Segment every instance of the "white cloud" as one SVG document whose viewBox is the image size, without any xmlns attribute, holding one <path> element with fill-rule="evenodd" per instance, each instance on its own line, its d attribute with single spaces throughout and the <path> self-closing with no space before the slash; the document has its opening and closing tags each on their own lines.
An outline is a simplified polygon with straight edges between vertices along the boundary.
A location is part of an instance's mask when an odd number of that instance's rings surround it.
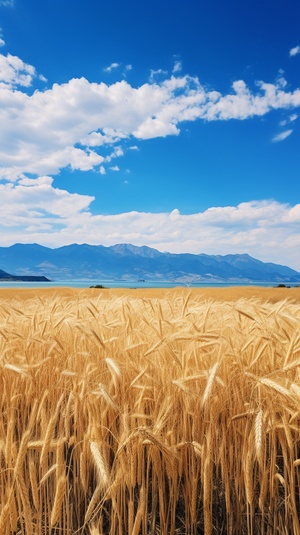
<svg viewBox="0 0 300 535">
<path fill-rule="evenodd" d="M 147 139 L 180 134 L 180 124 L 187 121 L 245 120 L 255 116 L 263 116 L 272 110 L 288 110 L 291 117 L 295 117 L 294 109 L 300 106 L 300 88 L 288 92 L 280 80 L 273 84 L 260 82 L 253 92 L 242 80 L 234 81 L 231 92 L 223 95 L 217 91 L 205 89 L 196 77 L 184 76 L 163 77 L 160 82 L 152 81 L 135 88 L 124 80 L 108 85 L 104 83 L 91 83 L 84 78 L 72 79 L 68 82 L 42 91 L 37 89 L 29 95 L 27 89 L 38 76 L 34 68 L 15 56 L 0 54 L 0 176 L 9 180 L 14 180 L 23 173 L 30 173 L 38 175 L 57 173 L 68 165 L 73 169 L 89 170 L 94 168 L 99 172 L 100 166 L 124 154 L 124 140 Z M 292 133 L 288 130 L 273 139 L 279 141 Z M 118 144 L 113 151 L 107 157 L 107 147 Z M 163 76 L 164 71 L 151 71 L 155 78 L 155 72 Z"/>
<path fill-rule="evenodd" d="M 13 7 L 15 3 L 15 0 L 0 0 L 0 6 L 9 7 Z"/>
<path fill-rule="evenodd" d="M 5 41 L 0 37 L 0 47 L 4 46 L 5 45 Z"/>
<path fill-rule="evenodd" d="M 294 47 L 295 48 L 290 49 L 289 54 L 291 57 L 296 55 L 300 54 L 300 46 L 298 45 Z"/>
<path fill-rule="evenodd" d="M 291 116 L 290 114 L 289 121 L 292 122 L 293 122 L 297 120 L 298 116 L 297 114 L 292 114 Z"/>
<path fill-rule="evenodd" d="M 10 54 L 6 56 L 0 54 L 0 87 L 4 84 L 8 87 L 21 86 L 25 87 L 29 87 L 32 83 L 33 79 L 36 75 L 35 68 L 30 65 L 25 63 L 19 58 Z"/>
<path fill-rule="evenodd" d="M 157 137 L 164 137 L 170 135 L 175 135 L 179 134 L 179 129 L 171 122 L 167 123 L 167 122 L 161 119 L 157 118 L 152 118 L 148 117 L 133 133 L 136 138 L 143 139 L 149 139 Z"/>
<path fill-rule="evenodd" d="M 153 83 L 159 78 L 167 76 L 167 74 L 168 74 L 166 70 L 160 69 L 155 70 L 151 69 L 149 79 L 150 83 Z"/>
<path fill-rule="evenodd" d="M 127 66 L 126 64 L 123 70 L 123 77 L 125 77 L 126 78 L 128 73 L 133 69 L 132 65 L 131 64 L 127 64 Z"/>
<path fill-rule="evenodd" d="M 109 245 L 127 242 L 137 245 L 147 245 L 162 251 L 201 253 L 212 254 L 247 253 L 259 259 L 288 265 L 300 270 L 299 248 L 300 242 L 300 204 L 292 206 L 272 201 L 255 201 L 242 203 L 237 206 L 213 207 L 198 213 L 183 216 L 176 208 L 170 213 L 154 213 L 132 212 L 113 215 L 91 215 L 90 206 L 95 197 L 73 194 L 53 187 L 53 179 L 48 176 L 41 176 L 36 179 L 22 178 L 14 184 L 0 184 L 1 210 L 0 233 L 0 246 L 7 246 L 20 241 L 20 228 L 22 232 L 22 243 L 35 242 L 52 247 L 73 243 L 85 243 Z"/>
<path fill-rule="evenodd" d="M 104 71 L 109 73 L 113 71 L 115 69 L 117 69 L 120 65 L 119 63 L 113 62 L 115 63 L 111 63 L 108 67 L 104 68 Z"/>
<path fill-rule="evenodd" d="M 286 119 L 279 122 L 280 126 L 285 126 L 296 121 L 298 117 L 298 115 L 297 114 L 293 114 L 291 115 Z"/>
<path fill-rule="evenodd" d="M 180 72 L 181 72 L 182 68 L 182 64 L 181 61 L 176 61 L 174 65 L 173 70 L 172 69 L 173 74 Z"/>
<path fill-rule="evenodd" d="M 68 148 L 62 153 L 62 157 L 66 157 L 66 161 L 70 165 L 72 169 L 79 169 L 85 171 L 91 170 L 97 165 L 98 165 L 104 161 L 104 158 L 95 152 L 90 150 L 91 151 L 86 152 L 83 150 L 71 147 L 73 148 Z"/>
<path fill-rule="evenodd" d="M 111 166 L 109 169 L 113 171 L 119 171 L 120 170 L 118 166 L 116 164 L 115 166 Z"/>
<path fill-rule="evenodd" d="M 115 131 L 107 128 L 108 129 L 104 129 L 105 133 L 97 132 L 96 131 L 92 132 L 85 137 L 80 140 L 80 142 L 83 146 L 92 147 L 98 147 L 106 145 L 110 145 L 120 141 L 127 138 L 127 135 L 120 132 Z"/>
<path fill-rule="evenodd" d="M 277 85 L 283 88 L 285 88 L 288 84 L 288 83 L 284 77 L 280 76 L 278 76 L 276 81 Z"/>
<path fill-rule="evenodd" d="M 116 146 L 113 151 L 110 155 L 105 158 L 105 162 L 110 163 L 112 159 L 120 157 L 124 155 L 124 153 L 123 149 L 119 146 Z"/>
<path fill-rule="evenodd" d="M 3 206 L 3 215 L 4 219 L 1 224 L 4 229 L 8 229 L 25 225 L 24 236 L 27 234 L 26 229 L 28 225 L 38 225 L 39 222 L 48 224 L 53 228 L 58 224 L 62 224 L 77 213 L 83 213 L 94 199 L 94 197 L 74 194 L 53 187 L 53 178 L 48 176 L 42 176 L 35 179 L 30 179 L 26 177 L 21 178 L 16 185 L 12 184 L 0 184 L 0 189 Z"/>
<path fill-rule="evenodd" d="M 275 142 L 279 142 L 284 140 L 292 134 L 293 130 L 291 129 L 289 129 L 279 134 L 274 137 L 273 137 L 272 141 Z"/>
</svg>

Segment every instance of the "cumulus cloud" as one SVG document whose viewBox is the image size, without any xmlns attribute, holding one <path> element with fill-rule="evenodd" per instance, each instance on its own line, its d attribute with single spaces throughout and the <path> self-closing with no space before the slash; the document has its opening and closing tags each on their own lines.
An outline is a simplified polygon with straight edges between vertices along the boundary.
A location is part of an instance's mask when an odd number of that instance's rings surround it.
<svg viewBox="0 0 300 535">
<path fill-rule="evenodd" d="M 32 83 L 33 80 L 36 75 L 36 72 L 34 67 L 24 62 L 19 58 L 10 54 L 6 56 L 0 54 L 0 89 L 4 86 L 11 88 L 15 86 L 20 86 L 29 87 Z"/>
<path fill-rule="evenodd" d="M 5 41 L 0 37 L 0 47 L 4 46 L 5 45 Z"/>
<path fill-rule="evenodd" d="M 22 173 L 41 174 L 55 174 L 68 166 L 73 169 L 87 170 L 94 169 L 98 171 L 113 158 L 123 156 L 126 141 L 130 144 L 134 138 L 142 140 L 171 135 L 179 135 L 181 123 L 189 121 L 245 120 L 255 116 L 263 116 L 272 110 L 288 110 L 291 117 L 295 117 L 294 109 L 300 106 L 300 88 L 289 92 L 281 80 L 270 83 L 260 82 L 254 89 L 250 89 L 243 80 L 234 81 L 231 92 L 223 94 L 215 90 L 208 90 L 201 85 L 197 77 L 174 75 L 167 77 L 163 70 L 152 71 L 152 81 L 135 88 L 124 80 L 109 85 L 104 83 L 92 83 L 84 78 L 73 79 L 63 84 L 56 84 L 45 90 L 27 91 L 36 79 L 40 79 L 33 66 L 26 64 L 16 56 L 0 54 L 0 177 L 15 181 Z M 288 130 L 273 140 L 280 141 L 292 133 Z M 107 151 L 112 144 L 117 146 L 107 157 Z M 112 64 L 108 69 L 116 68 L 119 64 Z M 160 81 L 156 81 L 156 75 L 160 77 Z"/>
<path fill-rule="evenodd" d="M 30 225 L 48 225 L 52 229 L 57 230 L 57 225 L 64 225 L 64 222 L 77 213 L 84 213 L 94 199 L 92 196 L 84 196 L 67 192 L 53 187 L 53 178 L 49 176 L 41 176 L 34 179 L 26 177 L 21 178 L 17 184 L 0 184 L 0 189 L 3 206 L 3 220 L 0 224 L 6 235 L 6 229 L 14 229 L 24 226 L 24 237 L 27 233 L 27 227 Z"/>
<path fill-rule="evenodd" d="M 289 129 L 279 134 L 274 137 L 273 137 L 272 141 L 275 142 L 279 142 L 284 140 L 292 134 L 293 130 L 291 129 Z"/>
<path fill-rule="evenodd" d="M 289 54 L 291 57 L 296 55 L 300 54 L 300 46 L 298 45 L 294 47 L 295 48 L 290 49 Z"/>
<path fill-rule="evenodd" d="M 54 187 L 52 178 L 46 175 L 33 179 L 24 176 L 14 183 L 0 184 L 0 192 L 2 207 L 0 226 L 1 246 L 8 246 L 20 240 L 20 229 L 22 229 L 22 243 L 36 242 L 52 247 L 73 243 L 85 243 L 111 245 L 124 242 L 153 247 L 161 251 L 216 254 L 247 253 L 264 261 L 270 261 L 281 263 L 284 257 L 286 264 L 300 270 L 299 258 L 300 232 L 300 203 L 293 206 L 272 201 L 255 201 L 242 203 L 236 206 L 212 207 L 202 212 L 188 215 L 181 214 L 177 208 L 169 213 L 148 213 L 135 211 L 111 215 L 92 215 L 91 208 L 94 197 L 85 195 L 73 194 Z"/>
<path fill-rule="evenodd" d="M 136 138 L 145 139 L 149 139 L 157 137 L 165 137 L 169 135 L 175 135 L 179 134 L 179 130 L 174 123 L 165 121 L 157 117 L 153 118 L 148 117 L 133 133 Z"/>
</svg>

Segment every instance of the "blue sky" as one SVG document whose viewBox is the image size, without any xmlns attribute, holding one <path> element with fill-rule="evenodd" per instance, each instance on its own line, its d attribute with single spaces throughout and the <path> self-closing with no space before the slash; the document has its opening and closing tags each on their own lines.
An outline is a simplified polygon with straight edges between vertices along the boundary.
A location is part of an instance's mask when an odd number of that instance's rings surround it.
<svg viewBox="0 0 300 535">
<path fill-rule="evenodd" d="M 54 247 L 76 242 L 107 245 L 129 243 L 154 247 L 162 251 L 216 254 L 247 253 L 262 260 L 285 264 L 300 270 L 300 128 L 300 4 L 298 0 L 239 0 L 206 2 L 202 1 L 80 0 L 0 0 L 0 197 L 1 201 L 0 246 L 8 246 L 16 242 L 33 243 Z"/>
</svg>

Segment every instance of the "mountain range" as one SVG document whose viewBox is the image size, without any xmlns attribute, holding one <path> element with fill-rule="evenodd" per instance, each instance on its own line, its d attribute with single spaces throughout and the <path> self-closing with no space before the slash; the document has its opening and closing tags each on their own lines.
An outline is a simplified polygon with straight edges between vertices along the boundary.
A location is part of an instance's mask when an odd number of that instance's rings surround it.
<svg viewBox="0 0 300 535">
<path fill-rule="evenodd" d="M 0 247 L 0 267 L 6 275 L 24 280 L 29 278 L 45 277 L 54 281 L 75 280 L 105 281 L 112 280 L 135 281 L 139 280 L 158 281 L 169 281 L 181 283 L 216 282 L 240 282 L 241 284 L 250 282 L 293 283 L 300 283 L 300 273 L 286 266 L 272 263 L 265 263 L 246 254 L 215 255 L 159 252 L 158 250 L 145 246 L 140 247 L 129 244 L 119 244 L 108 247 L 100 245 L 74 244 L 53 249 L 36 244 L 16 244 L 9 247 Z"/>
</svg>

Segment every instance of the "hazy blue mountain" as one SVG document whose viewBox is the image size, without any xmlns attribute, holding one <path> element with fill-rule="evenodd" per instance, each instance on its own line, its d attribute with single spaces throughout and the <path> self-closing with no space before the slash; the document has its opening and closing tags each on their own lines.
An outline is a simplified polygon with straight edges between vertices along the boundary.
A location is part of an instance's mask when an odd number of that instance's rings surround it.
<svg viewBox="0 0 300 535">
<path fill-rule="evenodd" d="M 11 279 L 12 276 L 8 273 L 2 270 L 0 270 L 0 280 L 6 280 Z"/>
<path fill-rule="evenodd" d="M 184 254 L 161 253 L 155 249 L 145 246 L 139 247 L 129 244 L 119 244 L 109 247 L 84 244 L 80 245 L 74 244 L 53 249 L 34 244 L 16 244 L 10 247 L 0 247 L 0 266 L 2 270 L 24 277 L 33 276 L 44 276 L 52 280 L 110 280 L 114 279 L 133 280 L 142 279 L 156 281 L 166 280 L 180 282 L 251 282 L 300 283 L 300 273 L 286 266 L 262 262 L 246 254 L 228 255 Z"/>
<path fill-rule="evenodd" d="M 41 281 L 46 282 L 50 280 L 45 277 L 46 276 L 33 276 L 35 275 L 29 276 L 24 276 L 12 275 L 0 269 L 0 281 L 21 281 L 34 282 Z"/>
</svg>

